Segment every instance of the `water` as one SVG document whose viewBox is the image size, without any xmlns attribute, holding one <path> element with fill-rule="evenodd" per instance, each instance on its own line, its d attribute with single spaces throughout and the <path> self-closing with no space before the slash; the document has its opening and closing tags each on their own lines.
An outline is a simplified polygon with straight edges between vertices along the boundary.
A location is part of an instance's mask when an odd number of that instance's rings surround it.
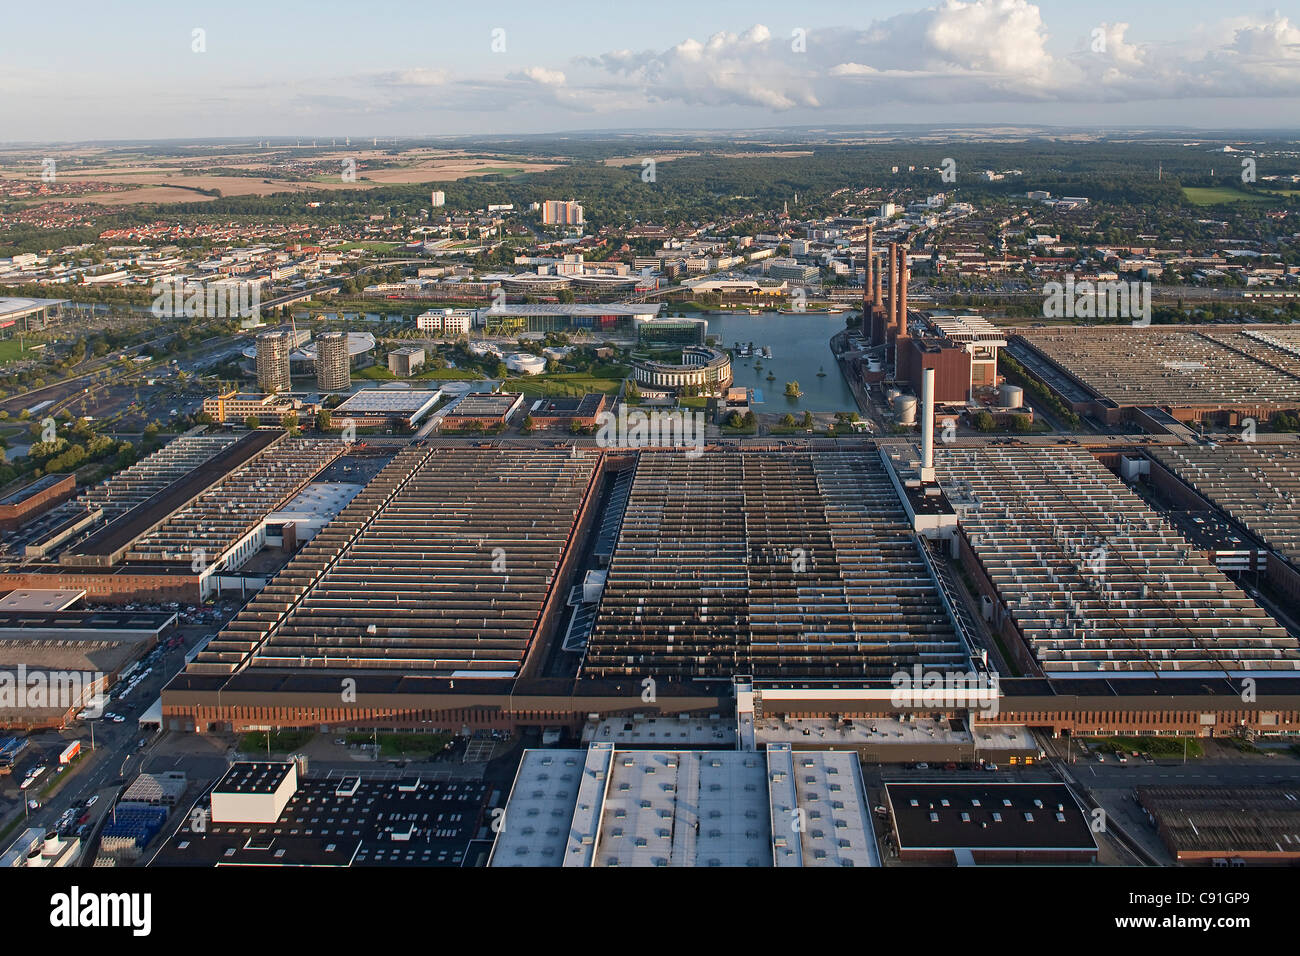
<svg viewBox="0 0 1300 956">
<path fill-rule="evenodd" d="M 763 403 L 755 409 L 767 413 L 857 411 L 856 402 L 840 371 L 829 344 L 831 337 L 845 327 L 846 313 L 828 314 L 809 313 L 789 315 L 768 312 L 757 315 L 707 316 L 708 334 L 717 337 L 719 346 L 732 350 L 737 342 L 743 347 L 752 341 L 758 350 L 767 345 L 772 349 L 773 359 L 733 354 L 733 384 L 755 389 L 762 393 Z M 796 380 L 804 394 L 801 398 L 787 398 L 784 394 L 785 383 Z M 769 373 L 775 375 L 775 380 L 768 380 Z M 754 369 L 755 360 L 762 368 Z M 819 370 L 827 374 L 818 378 Z"/>
</svg>

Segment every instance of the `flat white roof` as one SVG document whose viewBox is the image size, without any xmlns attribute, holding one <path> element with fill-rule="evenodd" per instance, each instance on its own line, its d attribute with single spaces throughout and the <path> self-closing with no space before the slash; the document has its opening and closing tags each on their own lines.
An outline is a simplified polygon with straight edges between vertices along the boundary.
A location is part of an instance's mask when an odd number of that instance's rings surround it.
<svg viewBox="0 0 1300 956">
<path fill-rule="evenodd" d="M 413 414 L 423 411 L 427 407 L 433 405 L 441 395 L 441 390 L 368 388 L 356 392 L 333 410 L 335 414 L 360 413 Z"/>
<path fill-rule="evenodd" d="M 795 751 L 779 745 L 766 753 L 729 750 L 618 750 L 612 742 L 596 741 L 586 750 L 528 750 L 521 762 L 492 855 L 491 866 L 747 866 L 800 865 L 818 866 L 881 865 L 855 753 Z"/>
<path fill-rule="evenodd" d="M 66 609 L 86 595 L 85 589 L 16 589 L 0 598 L 0 612 L 60 611 Z"/>
</svg>

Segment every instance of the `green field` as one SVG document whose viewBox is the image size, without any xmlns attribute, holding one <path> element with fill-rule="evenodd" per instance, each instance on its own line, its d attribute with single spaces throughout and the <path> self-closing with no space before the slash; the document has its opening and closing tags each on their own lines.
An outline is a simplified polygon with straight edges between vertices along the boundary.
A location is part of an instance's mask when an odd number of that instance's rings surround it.
<svg viewBox="0 0 1300 956">
<path fill-rule="evenodd" d="M 348 251 L 356 249 L 377 252 L 387 252 L 397 247 L 398 243 L 393 242 L 373 241 L 364 241 L 362 242 L 349 242 L 336 247 L 331 247 L 331 251 Z"/>
<path fill-rule="evenodd" d="M 428 381 L 473 381 L 482 380 L 486 377 L 477 370 L 452 368 L 425 368 L 405 381 L 421 380 Z M 358 378 L 373 381 L 392 381 L 398 378 L 385 367 L 380 365 L 372 365 L 353 373 Z"/>
<path fill-rule="evenodd" d="M 19 341 L 11 339 L 0 340 L 0 363 L 4 363 L 16 360 L 28 352 Z"/>
<path fill-rule="evenodd" d="M 579 396 L 589 393 L 603 393 L 612 395 L 617 393 L 627 372 L 627 367 L 619 365 L 597 365 L 589 372 L 575 372 L 546 374 L 511 379 L 502 386 L 503 391 L 517 390 L 530 397 L 563 396 Z"/>
<path fill-rule="evenodd" d="M 403 757 L 415 755 L 431 755 L 441 752 L 452 739 L 450 735 L 417 733 L 378 733 L 378 742 L 381 755 L 388 757 Z M 352 732 L 345 735 L 346 741 L 350 744 L 374 744 L 375 735 L 362 732 Z"/>
<path fill-rule="evenodd" d="M 1123 753 L 1128 754 L 1134 751 L 1148 753 L 1153 757 L 1171 758 L 1184 756 L 1184 746 L 1188 759 L 1201 758 L 1205 754 L 1201 744 L 1197 739 L 1170 737 L 1117 737 L 1103 738 L 1083 738 L 1089 743 L 1096 745 L 1096 749 L 1104 753 Z"/>
<path fill-rule="evenodd" d="M 289 753 L 300 748 L 316 735 L 314 730 L 287 729 L 270 733 L 270 753 Z M 250 732 L 242 736 L 239 741 L 240 752 L 251 755 L 268 753 L 267 732 Z"/>
<path fill-rule="evenodd" d="M 1183 187 L 1183 192 L 1187 200 L 1197 205 L 1213 205 L 1238 202 L 1270 202 L 1269 197 L 1253 193 L 1249 193 L 1232 187 Z"/>
</svg>

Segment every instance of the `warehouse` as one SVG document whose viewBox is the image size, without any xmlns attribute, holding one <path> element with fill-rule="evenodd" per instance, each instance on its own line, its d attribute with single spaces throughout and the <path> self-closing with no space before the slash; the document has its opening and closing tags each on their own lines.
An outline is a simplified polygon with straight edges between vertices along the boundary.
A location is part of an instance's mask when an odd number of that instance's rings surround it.
<svg viewBox="0 0 1300 956">
<path fill-rule="evenodd" d="M 133 600 L 173 600 L 196 604 L 224 584 L 241 590 L 262 581 L 225 578 L 266 545 L 266 517 L 290 501 L 321 471 L 346 452 L 348 446 L 336 440 L 293 438 L 278 430 L 257 430 L 238 437 L 183 436 L 150 457 L 115 476 L 22 530 L 10 548 L 23 547 L 22 555 L 13 554 L 0 576 L 0 588 L 81 588 L 94 600 L 123 603 Z"/>
<path fill-rule="evenodd" d="M 363 389 L 356 392 L 331 412 L 332 427 L 343 428 L 350 420 L 357 428 L 391 427 L 412 428 L 427 416 L 437 405 L 444 393 L 440 390 L 380 387 Z"/>
<path fill-rule="evenodd" d="M 583 676 L 613 679 L 651 674 L 658 680 L 730 680 L 736 674 L 787 680 L 882 680 L 918 661 L 937 669 L 971 667 L 967 644 L 940 596 L 929 561 L 912 536 L 896 494 L 878 458 L 849 451 L 735 452 L 706 451 L 696 460 L 675 452 L 642 452 L 582 670 Z"/>
<path fill-rule="evenodd" d="M 586 750 L 526 750 L 504 811 L 507 824 L 499 829 L 489 865 L 496 867 L 651 867 L 660 866 L 725 867 L 880 866 L 874 832 L 856 756 L 847 754 L 797 752 L 778 744 L 762 752 L 675 750 L 620 750 L 611 743 L 595 742 Z"/>
<path fill-rule="evenodd" d="M 902 861 L 965 865 L 1096 863 L 1097 849 L 1089 819 L 1065 784 L 1052 782 L 953 782 L 886 782 L 885 793 L 892 826 L 893 845 Z"/>
<path fill-rule="evenodd" d="M 196 823 L 202 816 L 184 816 L 148 864 L 152 866 L 258 866 L 323 867 L 474 866 L 487 853 L 487 842 L 477 842 L 486 825 L 491 786 L 479 780 L 430 780 L 417 777 L 383 778 L 365 773 L 349 776 L 299 775 L 294 763 L 235 763 L 210 795 L 211 819 Z"/>
<path fill-rule="evenodd" d="M 1138 786 L 1136 793 L 1137 801 L 1159 833 L 1161 840 L 1179 862 L 1207 862 L 1231 859 L 1275 863 L 1300 861 L 1300 788 L 1275 786 L 1230 787 L 1160 786 Z"/>
<path fill-rule="evenodd" d="M 1163 470 L 1166 477 L 1174 476 L 1280 553 L 1293 564 L 1300 566 L 1300 452 L 1290 446 L 1244 443 L 1211 448 L 1200 446 L 1175 446 L 1149 449 L 1148 454 Z M 1162 472 L 1152 469 L 1151 480 L 1157 482 Z"/>
<path fill-rule="evenodd" d="M 239 669 L 343 674 L 371 671 L 461 679 L 513 677 L 547 624 L 556 575 L 600 463 L 599 453 L 562 450 L 490 450 L 417 447 L 402 450 L 335 521 L 318 533 L 274 583 L 251 601 L 197 657 L 187 673 L 232 675 Z M 524 511 L 535 517 L 525 525 L 515 519 Z"/>
<path fill-rule="evenodd" d="M 963 561 L 986 598 L 986 614 L 1025 673 L 1055 677 L 1115 677 L 1194 672 L 1224 676 L 1300 674 L 1300 648 L 1292 636 L 1087 452 L 1075 447 L 1012 448 L 987 446 L 980 448 L 941 448 L 935 461 L 939 481 L 960 522 Z"/>
<path fill-rule="evenodd" d="M 469 392 L 448 408 L 442 418 L 440 427 L 445 430 L 455 430 L 470 427 L 488 428 L 505 425 L 511 416 L 523 405 L 525 396 L 521 393 L 499 392 Z"/>
<path fill-rule="evenodd" d="M 1209 420 L 1235 426 L 1244 416 L 1266 421 L 1273 412 L 1300 409 L 1300 334 L 1289 326 L 1260 326 L 1248 328 L 1179 325 L 1138 327 L 1118 326 L 1023 329 L 1016 331 L 1014 354 L 1076 410 L 1115 425 L 1133 418 L 1135 409 L 1151 405 L 1165 410 L 1182 422 Z M 1090 403 L 1080 406 L 1078 392 L 1068 387 L 1058 389 L 1054 380 L 1059 374 L 1082 389 Z"/>
<path fill-rule="evenodd" d="M 12 491 L 0 499 L 0 531 L 12 532 L 75 494 L 76 476 L 71 474 L 47 474 Z"/>
</svg>

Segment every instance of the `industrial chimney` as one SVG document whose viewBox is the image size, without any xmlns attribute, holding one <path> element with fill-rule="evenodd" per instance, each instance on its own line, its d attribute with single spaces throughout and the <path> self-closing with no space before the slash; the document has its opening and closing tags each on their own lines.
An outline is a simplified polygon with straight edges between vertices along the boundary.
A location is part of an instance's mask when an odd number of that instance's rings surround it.
<svg viewBox="0 0 1300 956">
<path fill-rule="evenodd" d="M 921 473 L 920 477 L 922 482 L 933 482 L 935 478 L 934 465 L 934 442 L 935 400 L 934 396 L 935 370 L 931 368 L 925 368 L 922 373 L 921 448 Z"/>
<path fill-rule="evenodd" d="M 872 298 L 873 284 L 873 273 L 875 268 L 874 255 L 874 226 L 869 224 L 867 230 L 865 257 L 866 264 L 863 297 L 864 314 L 866 313 L 868 304 Z"/>
<path fill-rule="evenodd" d="M 874 283 L 873 298 L 874 309 L 878 312 L 880 310 L 882 302 L 882 271 L 879 261 L 873 262 Z"/>
<path fill-rule="evenodd" d="M 900 250 L 899 273 L 899 295 L 897 319 L 898 336 L 908 335 L 907 308 L 907 289 L 909 277 L 909 268 L 905 246 Z"/>
<path fill-rule="evenodd" d="M 896 320 L 898 285 L 898 274 L 897 270 L 898 254 L 898 243 L 890 242 L 889 250 L 888 278 L 889 282 L 887 316 L 886 323 L 888 327 L 896 327 Z"/>
</svg>

